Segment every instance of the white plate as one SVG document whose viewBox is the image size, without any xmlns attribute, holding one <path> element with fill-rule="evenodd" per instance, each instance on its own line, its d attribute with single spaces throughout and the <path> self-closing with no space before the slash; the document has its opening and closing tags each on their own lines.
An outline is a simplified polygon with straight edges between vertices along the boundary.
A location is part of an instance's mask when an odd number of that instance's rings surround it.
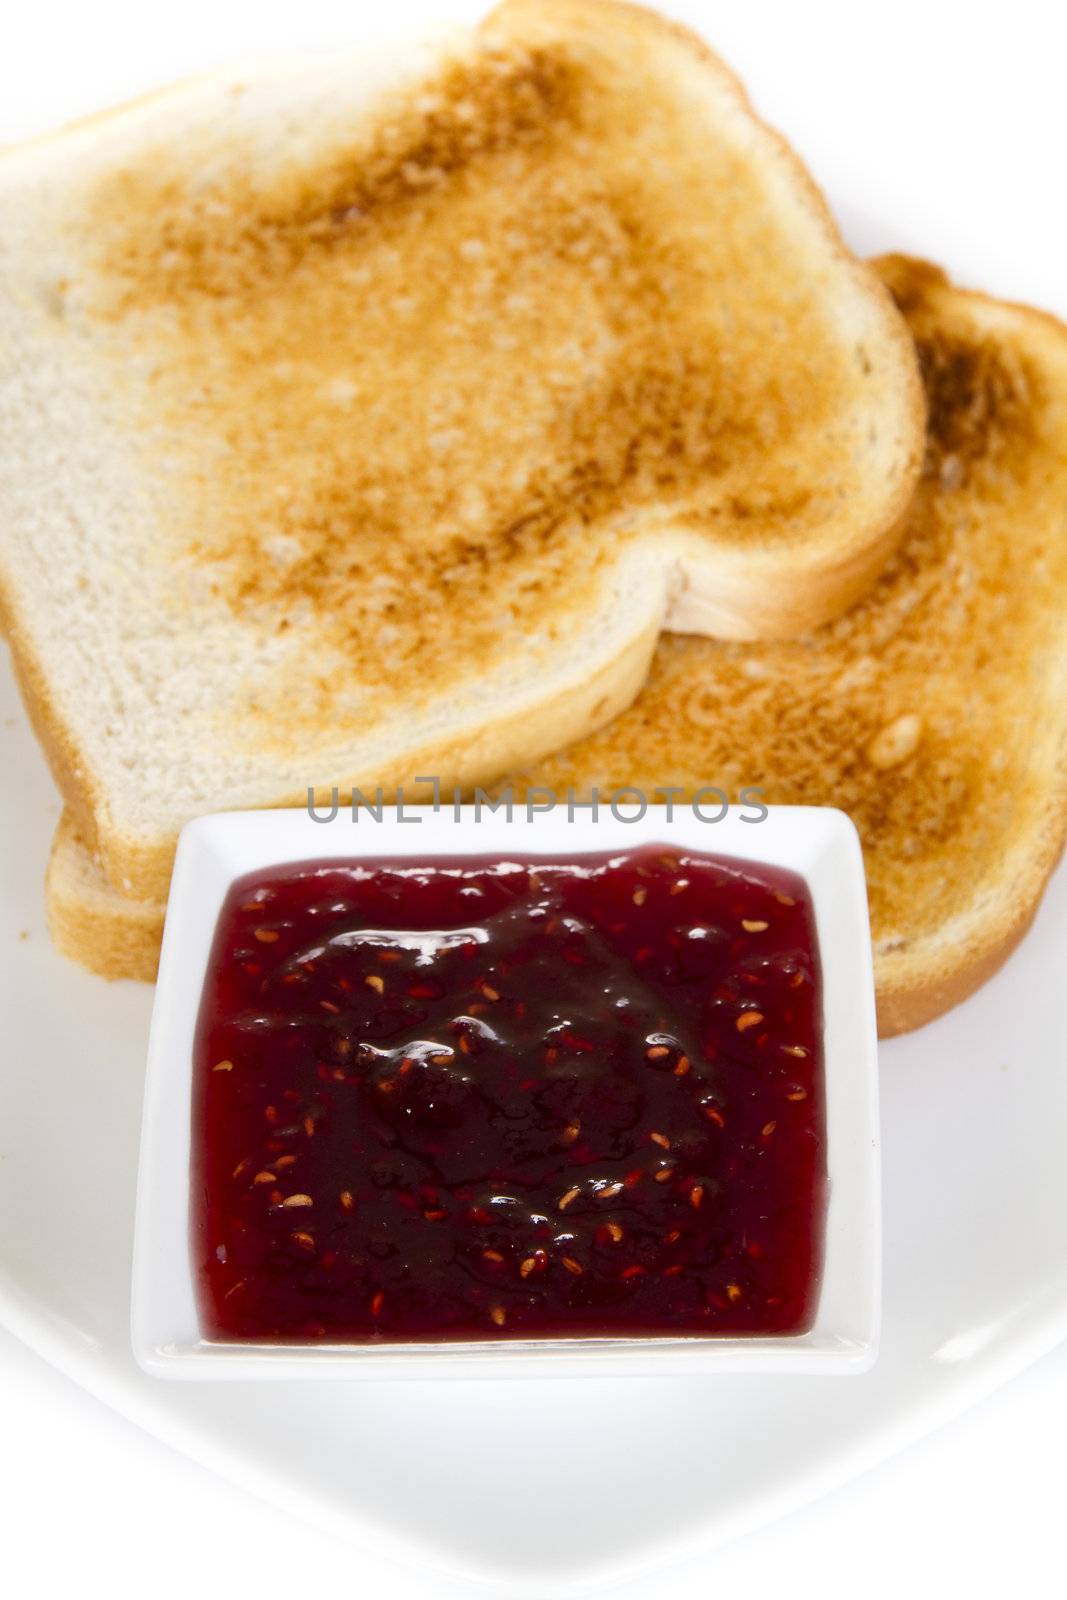
<svg viewBox="0 0 1067 1600">
<path fill-rule="evenodd" d="M 142 1070 L 152 991 L 93 979 L 52 953 L 45 935 L 40 884 L 58 805 L 6 671 L 0 683 L 0 1051 L 0 1320 L 76 1381 L 169 1443 L 252 1491 L 380 1552 L 542 1599 L 687 1556 L 794 1508 L 866 1468 L 984 1395 L 1067 1335 L 1067 1073 L 1067 1020 L 1062 997 L 1067 938 L 1067 872 L 1061 871 L 1025 944 L 996 979 L 954 1015 L 882 1050 L 886 1249 L 883 1351 L 873 1372 L 846 1382 L 794 1376 L 363 1384 L 160 1384 L 135 1368 L 128 1340 L 129 1273 Z"/>
</svg>

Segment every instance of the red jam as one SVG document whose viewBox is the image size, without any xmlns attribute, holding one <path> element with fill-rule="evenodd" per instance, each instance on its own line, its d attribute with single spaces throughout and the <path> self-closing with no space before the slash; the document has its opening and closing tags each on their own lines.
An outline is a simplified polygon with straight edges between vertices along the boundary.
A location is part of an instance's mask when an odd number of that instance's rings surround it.
<svg viewBox="0 0 1067 1600">
<path fill-rule="evenodd" d="M 802 879 L 777 869 L 682 853 L 661 844 L 628 853 L 518 862 L 480 859 L 307 864 L 247 877 L 232 888 L 219 920 L 197 1035 L 193 1124 L 192 1238 L 204 1334 L 224 1339 L 356 1342 L 578 1335 L 789 1334 L 810 1326 L 817 1298 L 826 1194 L 820 979 L 810 898 Z"/>
</svg>

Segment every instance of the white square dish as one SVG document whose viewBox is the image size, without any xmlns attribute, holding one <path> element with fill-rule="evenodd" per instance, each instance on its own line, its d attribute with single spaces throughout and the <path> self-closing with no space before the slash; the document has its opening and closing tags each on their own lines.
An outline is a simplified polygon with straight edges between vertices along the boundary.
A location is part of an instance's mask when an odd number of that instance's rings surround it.
<svg viewBox="0 0 1067 1600">
<path fill-rule="evenodd" d="M 134 1354 L 145 1372 L 175 1378 L 252 1378 L 558 1376 L 740 1371 L 849 1373 L 866 1370 L 876 1357 L 880 1315 L 881 1249 L 877 1066 L 873 979 L 863 866 L 858 838 L 847 816 L 830 808 L 772 807 L 758 823 L 739 807 L 712 823 L 686 807 L 620 807 L 594 821 L 586 808 L 528 809 L 517 803 L 511 816 L 461 807 L 391 809 L 341 813 L 327 825 L 302 810 L 237 812 L 199 818 L 183 830 L 175 863 L 149 1044 L 134 1248 L 132 1331 Z M 630 849 L 653 842 L 797 871 L 812 893 L 823 986 L 828 1202 L 823 1273 L 814 1325 L 802 1335 L 590 1337 L 359 1344 L 224 1342 L 205 1339 L 200 1330 L 189 1238 L 192 1073 L 197 1015 L 219 911 L 232 882 L 248 873 L 305 861 L 462 856 L 532 857 Z"/>
</svg>

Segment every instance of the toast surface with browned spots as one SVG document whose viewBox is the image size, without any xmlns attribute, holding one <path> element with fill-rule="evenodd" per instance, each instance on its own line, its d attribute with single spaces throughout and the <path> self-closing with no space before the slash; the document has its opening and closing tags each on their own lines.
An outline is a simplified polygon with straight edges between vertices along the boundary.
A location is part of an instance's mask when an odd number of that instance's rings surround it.
<svg viewBox="0 0 1067 1600">
<path fill-rule="evenodd" d="M 925 472 L 902 543 L 871 592 L 843 617 L 793 642 L 742 645 L 672 636 L 659 645 L 649 682 L 633 706 L 603 730 L 524 773 L 522 783 L 560 788 L 674 785 L 685 792 L 718 784 L 735 798 L 742 785 L 760 786 L 767 802 L 834 805 L 850 813 L 862 836 L 869 885 L 881 1031 L 892 1034 L 918 1025 L 960 1001 L 995 970 L 1027 928 L 1067 833 L 1067 329 L 1048 315 L 953 288 L 937 269 L 900 257 L 879 264 L 916 339 L 929 401 L 930 423 Z"/>
<path fill-rule="evenodd" d="M 634 697 L 663 623 L 727 637 L 788 636 L 840 612 L 868 584 L 893 547 L 921 457 L 922 398 L 907 330 L 875 276 L 848 256 L 812 182 L 785 144 L 756 119 L 734 79 L 698 41 L 647 13 L 606 0 L 510 0 L 467 39 L 385 65 L 345 59 L 216 76 L 0 156 L 0 602 L 21 683 L 68 803 L 113 885 L 136 896 L 162 896 L 179 825 L 205 809 L 300 802 L 308 787 L 396 785 L 422 773 L 465 783 L 484 781 L 592 730 Z"/>
</svg>

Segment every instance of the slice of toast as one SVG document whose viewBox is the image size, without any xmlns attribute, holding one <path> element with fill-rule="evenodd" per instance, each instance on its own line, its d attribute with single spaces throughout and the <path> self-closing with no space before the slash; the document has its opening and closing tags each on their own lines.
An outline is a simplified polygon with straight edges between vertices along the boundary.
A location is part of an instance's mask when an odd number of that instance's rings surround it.
<svg viewBox="0 0 1067 1600">
<path fill-rule="evenodd" d="M 929 402 L 929 434 L 925 471 L 902 544 L 873 589 L 846 616 L 795 642 L 744 646 L 674 636 L 661 642 L 648 685 L 632 707 L 601 732 L 523 774 L 519 789 L 674 785 L 687 794 L 717 784 L 736 799 L 742 786 L 759 786 L 766 802 L 837 805 L 851 815 L 862 836 L 870 896 L 880 1031 L 884 1036 L 912 1029 L 960 1002 L 996 970 L 1026 931 L 1067 835 L 1067 327 L 1048 315 L 953 288 L 937 268 L 901 257 L 879 263 L 917 341 Z"/>
<path fill-rule="evenodd" d="M 935 267 L 888 257 L 879 267 L 909 318 L 922 358 L 932 415 L 926 469 L 901 548 L 873 590 L 846 617 L 792 644 L 739 646 L 674 636 L 661 642 L 649 684 L 634 705 L 604 731 L 521 776 L 515 789 L 581 790 L 673 786 L 689 794 L 718 785 L 736 799 L 743 786 L 761 785 L 766 801 L 835 804 L 851 813 L 862 834 L 870 891 L 880 1030 L 885 1036 L 918 1026 L 966 997 L 1000 965 L 1027 927 L 1062 847 L 1067 815 L 1067 328 L 1042 313 L 953 288 Z M 51 926 L 60 948 L 108 976 L 142 975 L 155 959 L 146 942 L 146 926 L 161 927 L 163 908 L 130 901 L 111 890 L 65 816 L 57 835 L 48 888 Z M 92 939 L 83 936 L 89 907 L 101 917 Z"/>
<path fill-rule="evenodd" d="M 162 897 L 180 824 L 205 809 L 302 803 L 308 789 L 393 787 L 421 774 L 480 783 L 591 731 L 633 699 L 663 624 L 730 637 L 791 636 L 840 612 L 867 586 L 894 546 L 921 460 L 922 395 L 908 331 L 876 277 L 849 257 L 814 185 L 786 144 L 755 117 L 736 81 L 695 38 L 648 13 L 604 0 L 509 0 L 471 37 L 397 62 L 321 61 L 232 74 L 188 85 L 0 156 L 0 607 L 27 702 L 77 824 L 113 884 L 138 898 Z"/>
</svg>

